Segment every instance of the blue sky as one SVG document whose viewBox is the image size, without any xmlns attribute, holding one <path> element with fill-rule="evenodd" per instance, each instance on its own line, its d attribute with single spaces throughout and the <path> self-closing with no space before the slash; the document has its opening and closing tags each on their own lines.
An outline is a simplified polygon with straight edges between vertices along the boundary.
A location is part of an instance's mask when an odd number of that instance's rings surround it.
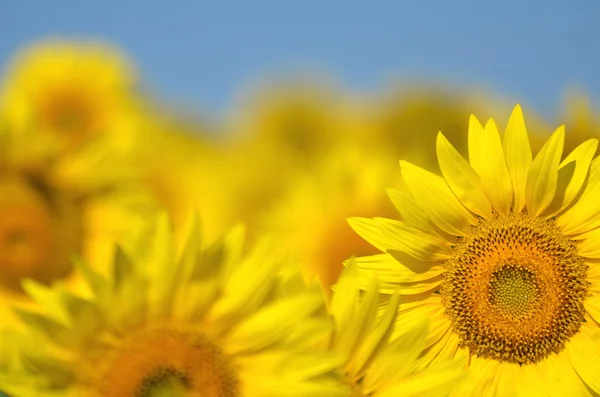
<svg viewBox="0 0 600 397">
<path fill-rule="evenodd" d="M 166 2 L 105 0 L 100 2 L 64 1 L 32 2 L 4 0 L 0 14 L 0 57 L 4 63 L 19 45 L 50 35 L 101 38 L 122 46 L 137 63 L 151 90 L 169 100 L 177 100 L 213 111 L 221 111 L 227 108 L 238 91 L 259 78 L 281 73 L 308 70 L 325 72 L 335 77 L 343 85 L 359 91 L 372 92 L 382 88 L 394 77 L 430 78 L 491 88 L 509 99 L 534 107 L 550 117 L 560 104 L 564 89 L 573 84 L 584 87 L 595 100 L 600 99 L 600 53 L 598 49 L 600 4 L 592 0 L 561 1 L 545 0 L 488 2 L 464 1 L 323 1 L 225 1 L 215 2 L 193 1 Z"/>
</svg>

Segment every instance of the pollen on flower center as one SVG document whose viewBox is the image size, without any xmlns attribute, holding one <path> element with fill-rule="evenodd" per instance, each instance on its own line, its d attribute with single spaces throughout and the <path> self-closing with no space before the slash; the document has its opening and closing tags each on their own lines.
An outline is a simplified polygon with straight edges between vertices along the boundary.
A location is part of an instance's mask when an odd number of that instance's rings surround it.
<svg viewBox="0 0 600 397">
<path fill-rule="evenodd" d="M 0 178 L 0 285 L 19 291 L 21 290 L 21 279 L 32 278 L 43 283 L 48 283 L 57 278 L 65 276 L 71 269 L 69 257 L 78 249 L 80 236 L 76 214 L 68 200 L 59 199 L 51 204 L 45 192 L 39 189 L 23 176 L 5 175 Z"/>
<path fill-rule="evenodd" d="M 221 353 L 220 349 L 204 336 L 180 333 L 169 330 L 158 330 L 134 336 L 131 342 L 117 352 L 101 380 L 101 395 L 120 397 L 148 397 L 172 395 L 176 396 L 239 397 L 238 379 L 226 356 Z"/>
<path fill-rule="evenodd" d="M 490 305 L 505 315 L 510 318 L 519 318 L 524 316 L 537 307 L 539 300 L 539 289 L 536 278 L 535 273 L 520 265 L 508 264 L 499 269 L 492 272 L 489 284 L 490 291 L 489 292 Z"/>
<path fill-rule="evenodd" d="M 479 224 L 473 227 L 471 234 L 463 238 L 454 249 L 454 256 L 446 263 L 447 269 L 441 289 L 443 303 L 462 344 L 470 350 L 472 354 L 505 362 L 524 364 L 535 363 L 552 353 L 560 353 L 568 339 L 577 333 L 584 319 L 584 300 L 587 294 L 586 266 L 572 241 L 563 235 L 553 221 L 532 217 L 526 214 L 511 214 L 506 216 L 496 215 L 490 220 L 481 220 Z"/>
</svg>

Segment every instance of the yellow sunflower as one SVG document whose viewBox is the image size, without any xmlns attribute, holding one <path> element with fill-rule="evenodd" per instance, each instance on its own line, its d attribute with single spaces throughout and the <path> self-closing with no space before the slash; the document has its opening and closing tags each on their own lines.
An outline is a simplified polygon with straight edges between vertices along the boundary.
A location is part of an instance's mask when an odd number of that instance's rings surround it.
<svg viewBox="0 0 600 397">
<path fill-rule="evenodd" d="M 341 358 L 334 354 L 310 349 L 326 336 L 330 326 L 324 311 L 322 295 L 315 289 L 306 287 L 299 277 L 278 271 L 281 261 L 271 254 L 266 243 L 259 243 L 244 255 L 243 228 L 237 228 L 215 245 L 201 248 L 197 225 L 191 229 L 187 243 L 177 256 L 169 221 L 163 216 L 156 227 L 156 235 L 146 242 L 147 251 L 140 257 L 130 257 L 118 250 L 111 277 L 103 277 L 83 262 L 78 267 L 87 281 L 89 296 L 78 296 L 60 284 L 50 288 L 29 281 L 24 286 L 39 305 L 35 310 L 17 309 L 28 328 L 20 338 L 20 361 L 26 365 L 10 369 L 17 377 L 0 376 L 0 387 L 17 397 L 44 396 L 207 396 L 211 397 L 234 396 L 344 396 L 335 372 Z"/>
<path fill-rule="evenodd" d="M 462 352 L 467 352 L 472 375 L 454 391 L 454 395 L 551 396 L 594 395 L 600 393 L 600 385 L 597 370 L 600 364 L 600 268 L 598 264 L 600 240 L 600 208 L 597 204 L 600 193 L 600 160 L 594 158 L 598 141 L 589 139 L 563 158 L 564 127 L 558 128 L 533 159 L 521 109 L 518 105 L 514 110 L 502 139 L 492 119 L 484 126 L 471 116 L 468 138 L 469 161 L 465 160 L 440 132 L 436 143 L 437 155 L 442 176 L 438 176 L 405 161 L 400 161 L 404 190 L 390 190 L 390 195 L 400 214 L 402 221 L 378 218 L 351 220 L 355 230 L 387 253 L 358 260 L 361 275 L 376 273 L 385 285 L 383 292 L 399 285 L 408 300 L 400 309 L 399 322 L 428 317 L 432 323 L 420 361 L 422 367 L 447 358 L 465 361 Z"/>
<path fill-rule="evenodd" d="M 307 278 L 318 276 L 327 289 L 336 282 L 343 267 L 343 262 L 353 256 L 376 254 L 377 250 L 358 236 L 349 226 L 346 219 L 354 215 L 368 217 L 382 214 L 393 215 L 394 208 L 381 192 L 381 186 L 394 185 L 395 175 L 392 158 L 384 152 L 365 152 L 355 145 L 340 142 L 336 148 L 332 150 L 308 172 L 302 173 L 295 178 L 289 178 L 286 194 L 270 209 L 265 209 L 263 216 L 265 229 L 275 233 L 282 250 L 294 254 L 304 266 L 304 271 Z"/>
<path fill-rule="evenodd" d="M 13 319 L 7 305 L 11 301 L 28 301 L 21 287 L 23 278 L 31 278 L 45 284 L 60 279 L 68 279 L 73 281 L 71 260 L 72 256 L 82 256 L 90 260 L 96 266 L 103 266 L 111 254 L 114 239 L 122 239 L 127 249 L 135 249 L 136 240 L 149 226 L 145 220 L 147 214 L 155 211 L 156 205 L 152 197 L 133 183 L 127 174 L 126 159 L 115 158 L 109 147 L 98 141 L 67 154 L 57 151 L 50 145 L 39 145 L 35 151 L 29 151 L 40 135 L 36 131 L 14 132 L 5 128 L 0 129 L 0 328 Z"/>
<path fill-rule="evenodd" d="M 598 138 L 600 131 L 600 119 L 592 105 L 590 98 L 582 92 L 573 90 L 566 95 L 564 121 L 567 128 L 565 139 L 565 150 L 569 151 L 575 148 L 580 141 L 592 138 Z"/>
<path fill-rule="evenodd" d="M 328 150 L 351 131 L 353 116 L 347 98 L 339 93 L 331 83 L 321 80 L 292 79 L 278 84 L 271 83 L 247 96 L 238 110 L 231 115 L 231 126 L 233 137 L 237 138 L 244 146 L 252 150 L 261 150 L 264 154 L 276 152 L 280 167 L 286 165 L 305 166 Z"/>
<path fill-rule="evenodd" d="M 10 128 L 17 132 L 33 129 L 40 132 L 39 140 L 67 150 L 79 146 L 102 133 L 111 132 L 118 134 L 122 130 L 128 128 L 130 110 L 134 101 L 132 94 L 135 82 L 135 77 L 132 68 L 121 54 L 115 49 L 100 43 L 71 42 L 58 40 L 48 40 L 20 49 L 10 65 L 1 87 L 0 98 L 0 108 Z"/>
<path fill-rule="evenodd" d="M 415 363 L 424 345 L 424 339 L 427 329 L 427 319 L 423 319 L 407 328 L 402 337 L 391 340 L 397 314 L 400 295 L 396 294 L 384 305 L 384 312 L 382 316 L 377 315 L 381 304 L 377 281 L 371 280 L 362 295 L 359 289 L 358 276 L 354 263 L 350 260 L 350 265 L 342 274 L 333 296 L 330 311 L 335 323 L 335 329 L 331 336 L 330 349 L 346 358 L 340 370 L 345 376 L 345 380 L 351 390 L 351 397 L 437 396 L 446 396 L 452 389 L 466 374 L 465 365 L 457 360 L 451 360 L 423 369 L 416 368 Z"/>
<path fill-rule="evenodd" d="M 169 214 L 180 238 L 189 214 L 195 211 L 202 214 L 202 233 L 205 241 L 213 241 L 232 227 L 237 221 L 235 208 L 240 205 L 232 198 L 231 191 L 232 179 L 238 175 L 231 170 L 231 164 L 227 163 L 224 145 L 217 141 L 218 133 L 201 121 L 189 120 L 182 115 L 168 113 L 163 109 L 154 109 L 148 108 L 140 119 L 140 127 L 130 138 L 129 144 L 122 144 L 122 154 L 130 158 L 131 172 L 140 185 L 144 187 Z"/>
</svg>

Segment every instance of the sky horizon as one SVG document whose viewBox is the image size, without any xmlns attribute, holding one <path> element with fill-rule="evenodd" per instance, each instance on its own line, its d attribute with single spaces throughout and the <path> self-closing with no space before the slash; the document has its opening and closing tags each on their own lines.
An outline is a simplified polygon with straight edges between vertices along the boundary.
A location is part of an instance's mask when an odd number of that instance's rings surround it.
<svg viewBox="0 0 600 397">
<path fill-rule="evenodd" d="M 204 3 L 181 0 L 175 5 L 131 1 L 110 1 L 85 5 L 72 0 L 33 4 L 8 0 L 0 17 L 0 57 L 3 69 L 18 46 L 48 37 L 99 39 L 119 46 L 135 63 L 151 93 L 167 101 L 193 106 L 206 112 L 220 114 L 232 106 L 239 94 L 257 81 L 268 80 L 268 76 L 284 76 L 306 71 L 331 76 L 343 88 L 355 92 L 373 93 L 384 90 L 391 79 L 429 79 L 464 87 L 486 88 L 499 97 L 533 107 L 535 111 L 551 119 L 562 104 L 565 91 L 573 86 L 583 88 L 597 106 L 600 95 L 600 82 L 596 74 L 600 67 L 600 54 L 593 50 L 596 37 L 600 37 L 600 26 L 595 23 L 600 7 L 589 1 L 574 3 L 535 0 L 525 4 L 512 0 L 485 5 L 470 1 L 443 2 L 383 1 L 370 3 L 329 1 L 325 4 L 313 0 L 291 4 L 273 1 Z"/>
</svg>

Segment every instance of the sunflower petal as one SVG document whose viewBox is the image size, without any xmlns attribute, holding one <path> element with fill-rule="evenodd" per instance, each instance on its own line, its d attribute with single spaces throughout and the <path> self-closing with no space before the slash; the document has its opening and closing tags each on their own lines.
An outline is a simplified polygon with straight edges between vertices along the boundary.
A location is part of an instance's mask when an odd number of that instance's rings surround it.
<svg viewBox="0 0 600 397">
<path fill-rule="evenodd" d="M 600 208 L 597 204 L 600 200 L 600 156 L 592 161 L 590 168 L 590 172 L 587 184 L 583 192 L 575 204 L 557 217 L 557 225 L 560 226 L 565 234 L 577 234 L 586 232 L 596 227 L 600 226 Z"/>
<path fill-rule="evenodd" d="M 407 188 L 403 190 L 388 188 L 386 190 L 390 199 L 400 214 L 402 220 L 422 230 L 429 230 L 434 228 L 430 220 L 426 215 L 409 192 Z"/>
<path fill-rule="evenodd" d="M 532 153 L 523 115 L 520 105 L 516 105 L 510 117 L 504 136 L 504 149 L 506 160 L 514 191 L 513 210 L 518 213 L 524 208 L 526 200 L 525 195 L 526 183 L 528 174 L 532 161 Z"/>
<path fill-rule="evenodd" d="M 599 348 L 597 340 L 598 334 L 594 340 L 583 332 L 570 340 L 566 347 L 567 353 L 576 371 L 588 387 L 596 393 L 600 394 L 600 371 L 597 370 L 600 368 L 600 356 L 595 353 Z M 589 354 L 591 350 L 593 353 Z"/>
<path fill-rule="evenodd" d="M 564 127 L 560 127 L 555 131 L 542 148 L 534 160 L 532 164 L 528 175 L 526 189 L 526 202 L 527 208 L 532 216 L 538 216 L 549 206 L 553 199 L 557 188 L 559 166 L 564 144 Z"/>
<path fill-rule="evenodd" d="M 511 179 L 508 170 L 501 140 L 495 122 L 490 119 L 483 130 L 477 121 L 470 125 L 469 132 L 469 154 L 471 161 L 471 165 L 480 177 L 485 193 L 495 210 L 502 214 L 508 214 L 512 206 L 513 194 L 513 189 Z"/>
<path fill-rule="evenodd" d="M 438 236 L 427 234 L 402 222 L 381 218 L 375 218 L 385 238 L 384 244 L 387 250 L 394 250 L 404 252 L 412 256 L 417 259 L 425 261 L 435 261 L 447 259 L 453 255 L 452 249 L 448 243 Z"/>
<path fill-rule="evenodd" d="M 440 131 L 437 137 L 436 148 L 439 165 L 442 173 L 448 184 L 456 196 L 462 203 L 466 207 L 473 212 L 485 218 L 491 217 L 492 213 L 492 207 L 484 192 L 482 183 L 479 177 L 469 164 L 451 144 Z"/>
<path fill-rule="evenodd" d="M 361 237 L 366 241 L 384 253 L 386 250 L 384 242 L 385 238 L 376 221 L 372 219 L 360 217 L 353 217 L 346 219 L 351 228 Z"/>
<path fill-rule="evenodd" d="M 598 140 L 591 139 L 578 146 L 559 166 L 556 194 L 553 201 L 546 211 L 547 216 L 552 216 L 568 207 L 578 194 L 584 184 L 590 168 L 591 163 L 597 148 Z"/>
<path fill-rule="evenodd" d="M 421 208 L 433 222 L 441 229 L 449 234 L 458 235 L 464 235 L 469 233 L 471 225 L 477 222 L 473 215 L 460 203 L 446 183 L 443 178 L 422 169 L 412 164 L 405 161 L 400 161 L 402 174 L 410 191 L 418 203 L 422 203 Z"/>
</svg>

